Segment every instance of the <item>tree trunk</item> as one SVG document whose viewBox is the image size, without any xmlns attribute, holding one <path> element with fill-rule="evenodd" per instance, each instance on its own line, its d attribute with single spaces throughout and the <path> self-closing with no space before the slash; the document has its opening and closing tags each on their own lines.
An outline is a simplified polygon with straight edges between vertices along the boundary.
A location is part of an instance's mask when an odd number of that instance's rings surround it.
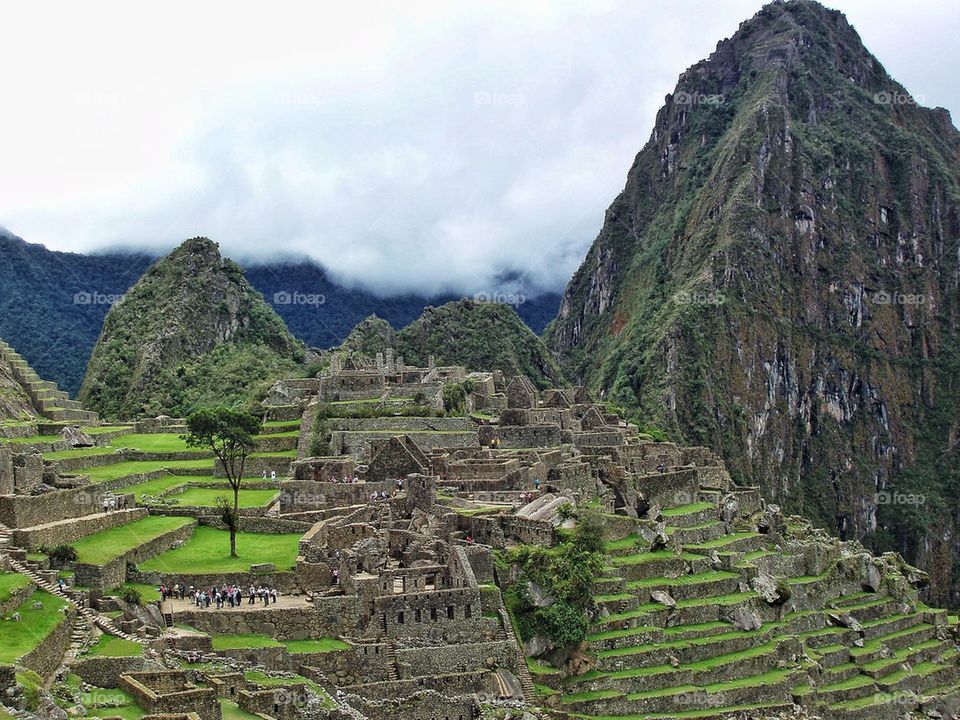
<svg viewBox="0 0 960 720">
<path fill-rule="evenodd" d="M 235 558 L 238 557 L 236 545 L 236 537 L 239 518 L 238 510 L 239 506 L 239 483 L 233 487 L 234 494 L 234 498 L 232 522 L 229 529 L 230 531 L 231 557 Z"/>
</svg>

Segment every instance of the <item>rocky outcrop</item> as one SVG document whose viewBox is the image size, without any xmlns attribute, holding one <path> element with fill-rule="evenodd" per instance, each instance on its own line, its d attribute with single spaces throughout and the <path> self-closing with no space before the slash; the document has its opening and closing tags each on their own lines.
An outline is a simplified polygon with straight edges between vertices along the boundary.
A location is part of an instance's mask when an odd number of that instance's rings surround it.
<svg viewBox="0 0 960 720">
<path fill-rule="evenodd" d="M 186 241 L 167 257 L 154 264 L 120 302 L 114 304 L 105 320 L 103 330 L 90 361 L 79 399 L 110 419 L 168 414 L 180 417 L 198 405 L 242 402 L 253 388 L 292 368 L 303 356 L 303 347 L 247 280 L 240 266 L 220 256 L 218 245 L 202 237 Z"/>
<path fill-rule="evenodd" d="M 946 497 L 957 476 L 956 449 L 960 428 L 956 376 L 960 353 L 955 333 L 960 323 L 960 136 L 945 110 L 921 108 L 869 53 L 843 15 L 806 0 L 767 5 L 706 59 L 686 71 L 658 114 L 653 133 L 631 167 L 624 190 L 607 210 L 601 232 L 568 287 L 547 342 L 564 360 L 568 375 L 686 442 L 707 445 L 722 454 L 735 477 L 760 484 L 766 496 L 789 512 L 802 512 L 845 537 L 864 538 L 875 550 L 895 547 L 930 571 L 933 601 L 958 601 L 950 556 L 958 551 L 953 500 L 917 507 L 917 496 Z"/>
</svg>

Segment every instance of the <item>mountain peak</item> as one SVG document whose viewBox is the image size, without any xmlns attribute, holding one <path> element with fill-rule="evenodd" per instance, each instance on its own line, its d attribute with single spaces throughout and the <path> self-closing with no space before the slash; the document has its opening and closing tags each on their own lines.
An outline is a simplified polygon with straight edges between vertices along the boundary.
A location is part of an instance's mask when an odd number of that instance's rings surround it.
<svg viewBox="0 0 960 720">
<path fill-rule="evenodd" d="M 192 238 L 150 267 L 142 278 L 107 314 L 101 335 L 90 361 L 79 397 L 107 417 L 130 417 L 146 414 L 181 414 L 213 400 L 238 400 L 230 392 L 268 377 L 272 369 L 287 367 L 302 357 L 303 346 L 291 335 L 281 319 L 248 282 L 241 267 L 221 257 L 217 244 L 205 238 Z M 250 375 L 247 383 L 237 383 L 236 375 Z M 215 368 L 232 372 L 235 377 L 225 378 Z"/>
</svg>

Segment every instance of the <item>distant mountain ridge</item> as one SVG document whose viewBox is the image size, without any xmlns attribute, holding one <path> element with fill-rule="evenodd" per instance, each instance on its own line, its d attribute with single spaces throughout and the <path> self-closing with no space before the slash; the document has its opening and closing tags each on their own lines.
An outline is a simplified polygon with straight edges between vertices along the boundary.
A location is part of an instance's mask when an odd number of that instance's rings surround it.
<svg viewBox="0 0 960 720">
<path fill-rule="evenodd" d="M 0 227 L 0 337 L 10 342 L 42 376 L 58 383 L 61 388 L 74 395 L 79 391 L 89 357 L 111 304 L 128 290 L 159 257 L 152 254 L 118 251 L 89 255 L 51 251 L 41 245 L 29 243 Z M 426 307 L 461 299 L 456 296 L 429 297 L 413 295 L 381 298 L 365 290 L 347 288 L 330 279 L 325 269 L 313 261 L 287 261 L 270 264 L 250 264 L 245 267 L 247 278 L 285 322 L 292 333 L 309 346 L 325 348 L 339 345 L 356 325 L 372 314 L 387 320 L 394 328 L 402 328 L 418 318 Z M 524 296 L 515 292 L 498 295 L 495 290 L 489 300 L 510 302 L 535 333 L 539 334 L 559 308 L 560 293 Z M 510 279 L 510 287 L 517 285 L 514 277 Z"/>
</svg>

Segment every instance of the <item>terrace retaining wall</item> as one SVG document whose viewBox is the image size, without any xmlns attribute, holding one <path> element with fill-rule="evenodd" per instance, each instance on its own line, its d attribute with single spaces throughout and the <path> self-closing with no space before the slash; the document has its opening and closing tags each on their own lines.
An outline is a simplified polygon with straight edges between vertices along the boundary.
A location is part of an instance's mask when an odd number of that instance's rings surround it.
<svg viewBox="0 0 960 720">
<path fill-rule="evenodd" d="M 75 572 L 75 584 L 84 587 L 90 587 L 102 590 L 109 589 L 125 582 L 127 578 L 127 564 L 143 562 L 169 549 L 175 544 L 187 541 L 193 533 L 196 523 L 190 523 L 182 527 L 169 531 L 130 550 L 118 557 L 102 565 L 74 563 L 73 568 Z"/>
<path fill-rule="evenodd" d="M 73 606 L 69 605 L 62 622 L 45 638 L 29 652 L 20 659 L 20 664 L 47 679 L 60 667 L 62 659 L 70 644 L 73 625 L 76 618 L 76 610 Z"/>
</svg>

